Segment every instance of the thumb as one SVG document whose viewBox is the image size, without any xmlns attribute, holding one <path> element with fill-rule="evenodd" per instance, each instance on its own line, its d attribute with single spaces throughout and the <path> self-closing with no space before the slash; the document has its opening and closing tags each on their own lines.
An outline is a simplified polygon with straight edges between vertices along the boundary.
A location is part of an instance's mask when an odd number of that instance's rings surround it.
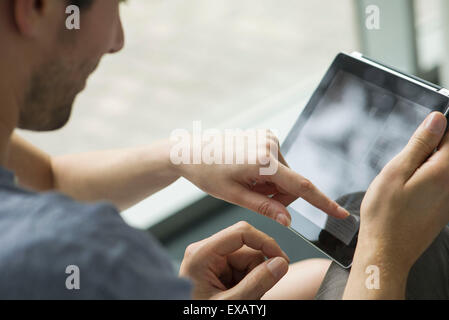
<svg viewBox="0 0 449 320">
<path fill-rule="evenodd" d="M 283 257 L 277 257 L 263 262 L 255 268 L 233 288 L 224 292 L 224 296 L 221 298 L 233 300 L 258 300 L 280 280 L 288 271 L 288 263 Z"/>
<path fill-rule="evenodd" d="M 399 162 L 397 166 L 407 181 L 412 175 L 433 153 L 440 143 L 445 131 L 447 125 L 447 121 L 444 115 L 439 112 L 432 112 L 420 126 L 412 137 L 407 145 L 395 160 Z"/>
</svg>

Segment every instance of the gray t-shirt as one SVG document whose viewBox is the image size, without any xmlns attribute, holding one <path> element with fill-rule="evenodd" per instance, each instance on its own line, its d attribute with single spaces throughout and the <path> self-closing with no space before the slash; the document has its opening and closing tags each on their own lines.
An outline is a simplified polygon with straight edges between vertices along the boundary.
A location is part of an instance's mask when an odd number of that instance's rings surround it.
<svg viewBox="0 0 449 320">
<path fill-rule="evenodd" d="M 0 299 L 190 299 L 191 285 L 188 281 L 178 278 L 175 274 L 169 259 L 155 239 L 145 232 L 134 229 L 126 224 L 115 207 L 107 203 L 83 204 L 75 201 L 59 193 L 35 193 L 20 188 L 14 184 L 14 174 L 0 166 Z"/>
</svg>

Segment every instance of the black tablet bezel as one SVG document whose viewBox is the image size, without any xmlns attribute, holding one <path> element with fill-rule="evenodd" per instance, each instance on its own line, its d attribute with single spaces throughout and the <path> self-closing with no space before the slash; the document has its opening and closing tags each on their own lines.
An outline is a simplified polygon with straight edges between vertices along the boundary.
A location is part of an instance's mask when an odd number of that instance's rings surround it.
<svg viewBox="0 0 449 320">
<path fill-rule="evenodd" d="M 291 130 L 281 148 L 282 153 L 286 154 L 299 135 L 307 120 L 327 90 L 338 71 L 342 70 L 354 75 L 361 79 L 376 85 L 404 98 L 428 108 L 429 112 L 438 111 L 445 113 L 449 104 L 449 97 L 438 92 L 438 86 L 433 86 L 427 82 L 423 81 L 421 82 L 414 77 L 408 77 L 384 66 L 371 61 L 364 61 L 355 57 L 340 52 L 336 57 Z M 343 267 L 348 269 L 351 265 L 357 241 L 357 235 L 348 246 L 323 229 L 321 232 L 326 234 L 326 238 L 334 240 L 333 248 L 319 241 L 312 241 L 304 236 L 297 230 L 291 230 L 324 253 Z M 305 219 L 304 223 L 310 223 L 309 228 L 319 228 L 311 222 Z M 306 172 L 301 174 L 308 176 Z"/>
</svg>

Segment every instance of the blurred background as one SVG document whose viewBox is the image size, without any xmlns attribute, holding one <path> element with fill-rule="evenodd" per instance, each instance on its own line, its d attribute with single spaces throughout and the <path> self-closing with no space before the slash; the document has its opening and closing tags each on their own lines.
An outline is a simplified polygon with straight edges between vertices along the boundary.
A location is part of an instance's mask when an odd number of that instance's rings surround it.
<svg viewBox="0 0 449 320">
<path fill-rule="evenodd" d="M 449 3 L 445 0 L 281 0 L 130 0 L 121 8 L 126 37 L 126 46 L 120 53 L 106 57 L 95 74 L 90 78 L 87 88 L 77 99 L 72 118 L 68 126 L 55 133 L 20 133 L 27 139 L 53 155 L 105 149 L 147 145 L 159 139 L 166 139 L 175 128 L 192 129 L 192 121 L 202 121 L 203 128 L 269 128 L 275 130 L 282 141 L 298 116 L 319 81 L 337 53 L 357 51 L 409 73 L 443 85 L 449 84 L 449 22 Z M 246 220 L 276 238 L 293 261 L 322 255 L 285 228 L 255 214 L 208 197 L 189 183 L 181 179 L 167 189 L 123 213 L 125 220 L 137 228 L 147 229 L 159 238 L 175 260 L 180 260 L 187 245 L 210 235 L 240 220 Z M 379 29 L 367 28 L 368 5 L 376 5 L 379 9 Z"/>
</svg>

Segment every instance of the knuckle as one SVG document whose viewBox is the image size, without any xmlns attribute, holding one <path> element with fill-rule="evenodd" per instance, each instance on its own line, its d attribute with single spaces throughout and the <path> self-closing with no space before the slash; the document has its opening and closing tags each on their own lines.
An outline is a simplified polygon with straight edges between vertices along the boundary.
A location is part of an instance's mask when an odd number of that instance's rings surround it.
<svg viewBox="0 0 449 320">
<path fill-rule="evenodd" d="M 269 131 L 268 130 L 267 135 L 268 140 L 269 140 L 274 143 L 274 144 L 279 145 L 279 140 L 273 132 Z"/>
<path fill-rule="evenodd" d="M 250 230 L 253 227 L 246 221 L 242 221 L 238 222 L 235 226 L 236 229 L 243 232 Z"/>
<path fill-rule="evenodd" d="M 267 141 L 270 141 L 276 144 L 277 146 L 279 143 L 279 141 L 277 137 L 272 131 L 267 129 L 266 131 L 265 129 L 265 136 Z"/>
<path fill-rule="evenodd" d="M 273 141 L 271 139 L 267 139 L 266 143 L 265 144 L 266 149 L 269 150 L 271 149 L 273 145 Z"/>
<path fill-rule="evenodd" d="M 270 202 L 269 200 L 265 200 L 260 203 L 257 209 L 257 212 L 262 215 L 264 216 L 268 216 L 270 211 Z"/>
<path fill-rule="evenodd" d="M 269 129 L 265 129 L 265 133 L 266 137 L 270 139 L 274 136 L 273 132 Z"/>
<path fill-rule="evenodd" d="M 268 235 L 267 242 L 268 242 L 272 244 L 275 244 L 277 247 L 277 242 L 276 241 L 273 237 L 269 236 Z"/>
<path fill-rule="evenodd" d="M 278 137 L 270 130 L 268 132 L 270 138 L 274 143 L 278 145 L 279 143 Z"/>
<path fill-rule="evenodd" d="M 379 177 L 386 180 L 386 182 L 396 181 L 400 176 L 401 169 L 402 169 L 401 165 L 396 163 L 397 162 L 390 162 L 382 169 L 379 175 Z"/>
<path fill-rule="evenodd" d="M 262 151 L 261 156 L 265 156 L 266 158 L 270 158 L 277 154 L 279 150 L 279 148 L 278 144 L 270 140 L 267 140 L 264 146 Z"/>
<path fill-rule="evenodd" d="M 417 135 L 412 141 L 412 143 L 416 148 L 421 150 L 426 153 L 430 154 L 435 148 L 423 137 L 419 135 Z"/>
<path fill-rule="evenodd" d="M 307 179 L 302 179 L 299 184 L 299 187 L 300 193 L 305 194 L 311 191 L 313 187 L 313 185 L 311 181 Z"/>
<path fill-rule="evenodd" d="M 272 141 L 270 144 L 270 151 L 272 151 L 276 153 L 278 152 L 279 148 L 279 142 L 275 141 Z"/>
<path fill-rule="evenodd" d="M 186 258 L 188 258 L 192 256 L 197 252 L 199 245 L 199 243 L 193 243 L 189 245 L 186 248 L 184 256 Z"/>
<path fill-rule="evenodd" d="M 268 139 L 265 141 L 264 142 L 263 147 L 264 151 L 270 150 L 272 142 Z"/>
</svg>

